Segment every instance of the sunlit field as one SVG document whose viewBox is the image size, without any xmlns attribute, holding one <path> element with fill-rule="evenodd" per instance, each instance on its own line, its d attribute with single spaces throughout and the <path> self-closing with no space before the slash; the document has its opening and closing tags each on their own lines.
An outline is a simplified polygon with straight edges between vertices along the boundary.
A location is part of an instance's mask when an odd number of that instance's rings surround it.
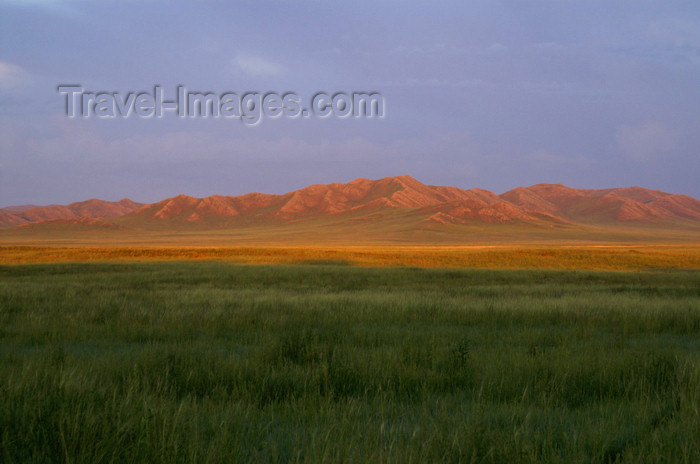
<svg viewBox="0 0 700 464">
<path fill-rule="evenodd" d="M 667 270 L 647 272 L 529 271 L 355 267 L 343 263 L 461 265 L 465 263 L 549 259 L 541 250 L 472 252 L 398 256 L 391 262 L 383 253 L 327 255 L 322 253 L 177 249 L 159 250 L 80 250 L 62 250 L 50 260 L 103 260 L 132 258 L 197 259 L 305 261 L 316 265 L 245 265 L 223 262 L 130 262 L 0 266 L 0 459 L 4 462 L 463 462 L 700 463 L 700 271 Z M 683 255 L 682 250 L 660 250 L 651 254 L 617 250 L 582 253 L 593 267 L 613 259 L 612 267 L 651 268 L 671 259 L 679 267 L 697 267 L 697 254 Z M 568 248 L 552 261 L 570 264 L 581 258 Z M 17 260 L 16 250 L 3 249 L 3 261 Z"/>
<path fill-rule="evenodd" d="M 398 266 L 452 268 L 523 269 L 621 270 L 700 269 L 700 245 L 694 244 L 677 245 L 654 245 L 544 246 L 540 245 L 466 246 L 461 247 L 451 246 L 359 246 L 355 247 L 303 246 L 254 246 L 248 247 L 116 246 L 112 247 L 98 246 L 0 246 L 0 264 L 19 264 L 65 262 L 124 261 L 162 261 L 185 260 L 222 261 L 256 264 L 348 264 L 366 266 Z"/>
</svg>

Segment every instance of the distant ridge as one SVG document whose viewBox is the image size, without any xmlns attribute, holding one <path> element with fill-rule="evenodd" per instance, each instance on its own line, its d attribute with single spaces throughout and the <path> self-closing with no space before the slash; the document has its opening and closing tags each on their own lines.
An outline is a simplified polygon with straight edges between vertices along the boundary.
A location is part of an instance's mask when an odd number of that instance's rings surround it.
<svg viewBox="0 0 700 464">
<path fill-rule="evenodd" d="M 347 183 L 316 184 L 281 195 L 257 193 L 234 196 L 217 195 L 201 198 L 180 195 L 150 204 L 143 204 L 124 199 L 117 202 L 108 202 L 94 199 L 68 205 L 8 207 L 0 210 L 0 226 L 6 228 L 39 230 L 45 226 L 47 231 L 63 222 L 62 230 L 78 224 L 83 229 L 91 227 L 107 230 L 114 224 L 116 230 L 221 230 L 251 227 L 282 227 L 307 224 L 311 227 L 330 227 L 350 233 L 360 223 L 366 228 L 371 226 L 373 233 L 381 235 L 383 227 L 406 234 L 426 230 L 457 234 L 460 226 L 525 225 L 542 228 L 611 227 L 617 226 L 700 229 L 700 202 L 692 197 L 636 187 L 603 189 L 573 189 L 560 184 L 538 184 L 528 187 L 518 187 L 500 195 L 478 188 L 466 190 L 455 187 L 426 185 L 407 175 L 373 180 L 359 178 Z M 99 221 L 77 221 L 82 218 L 99 219 Z"/>
<path fill-rule="evenodd" d="M 34 205 L 12 206 L 0 209 L 0 227 L 16 226 L 62 219 L 93 218 L 109 218 L 122 216 L 135 210 L 144 205 L 128 199 L 112 202 L 94 199 L 73 203 L 64 206 L 60 205 L 38 206 Z"/>
</svg>

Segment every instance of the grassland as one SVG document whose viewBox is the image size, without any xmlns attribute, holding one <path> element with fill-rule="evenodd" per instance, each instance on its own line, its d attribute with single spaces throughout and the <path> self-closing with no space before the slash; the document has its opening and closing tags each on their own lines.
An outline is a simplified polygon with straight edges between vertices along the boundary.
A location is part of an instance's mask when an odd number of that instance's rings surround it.
<svg viewBox="0 0 700 464">
<path fill-rule="evenodd" d="M 671 269 L 700 270 L 700 245 L 694 244 L 678 245 L 626 245 L 581 246 L 563 245 L 559 246 L 527 245 L 476 246 L 383 246 L 307 246 L 287 247 L 277 246 L 227 247 L 119 246 L 0 246 L 0 264 L 29 264 L 62 262 L 143 261 L 203 260 L 255 264 L 347 264 L 367 266 L 393 266 L 457 268 L 510 269 L 556 269 L 629 271 Z"/>
<path fill-rule="evenodd" d="M 189 261 L 181 262 L 51 264 L 0 266 L 0 460 L 7 462 L 563 462 L 597 463 L 618 462 L 700 463 L 700 273 L 696 271 L 612 272 L 375 268 L 334 265 L 252 265 Z"/>
</svg>

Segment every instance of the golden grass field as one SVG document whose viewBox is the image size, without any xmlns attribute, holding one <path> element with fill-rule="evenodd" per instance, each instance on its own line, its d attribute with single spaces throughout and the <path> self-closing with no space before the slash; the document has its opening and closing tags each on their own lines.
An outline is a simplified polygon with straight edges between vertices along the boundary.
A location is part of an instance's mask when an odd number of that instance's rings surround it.
<svg viewBox="0 0 700 464">
<path fill-rule="evenodd" d="M 237 246 L 221 247 L 162 246 L 34 246 L 27 245 L 0 246 L 0 265 L 72 262 L 87 262 L 174 261 L 179 260 L 222 261 L 251 264 L 340 264 L 367 266 L 398 266 L 444 268 L 527 269 L 553 269 L 631 271 L 670 269 L 700 269 L 700 244 L 646 245 L 509 245 L 449 246 Z"/>
</svg>

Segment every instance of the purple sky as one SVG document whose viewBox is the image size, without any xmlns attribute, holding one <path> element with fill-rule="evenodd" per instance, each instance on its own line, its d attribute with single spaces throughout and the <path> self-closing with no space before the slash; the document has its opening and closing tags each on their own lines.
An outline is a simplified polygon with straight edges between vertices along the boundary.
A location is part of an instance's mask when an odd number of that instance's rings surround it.
<svg viewBox="0 0 700 464">
<path fill-rule="evenodd" d="M 500 193 L 520 185 L 555 181 L 577 188 L 599 188 L 637 185 L 700 197 L 700 5 L 694 1 L 529 1 L 383 2 L 265 1 L 204 1 L 0 0 L 0 205 L 66 203 L 94 197 L 111 200 L 127 197 L 148 203 L 181 193 L 197 196 L 216 194 L 234 195 L 254 191 L 281 193 L 311 184 L 410 174 L 424 183 L 485 188 Z M 68 119 L 63 115 L 64 101 L 55 86 L 71 82 L 96 91 L 150 91 L 156 83 L 172 94 L 177 84 L 211 92 L 294 91 L 306 99 L 318 91 L 379 91 L 387 99 L 385 119 L 264 119 L 254 128 L 229 119 Z"/>
</svg>

